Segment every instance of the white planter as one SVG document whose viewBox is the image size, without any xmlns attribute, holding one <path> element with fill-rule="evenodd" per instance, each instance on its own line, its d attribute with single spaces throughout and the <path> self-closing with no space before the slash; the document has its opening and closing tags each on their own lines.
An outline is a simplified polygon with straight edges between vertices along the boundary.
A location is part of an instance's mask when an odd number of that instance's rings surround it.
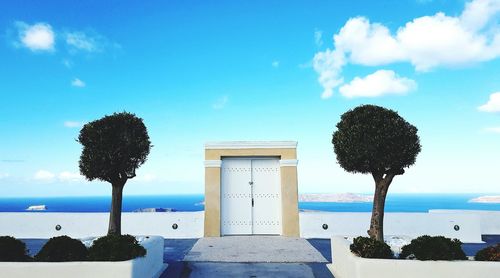
<svg viewBox="0 0 500 278">
<path fill-rule="evenodd" d="M 331 239 L 332 259 L 333 263 L 327 266 L 336 278 L 371 278 L 376 277 L 393 278 L 441 278 L 445 277 L 464 278 L 495 278 L 499 277 L 500 269 L 500 262 L 460 261 L 430 261 L 383 259 L 371 259 L 361 258 L 353 254 L 350 250 L 350 243 L 342 237 L 334 237 Z"/>
<path fill-rule="evenodd" d="M 158 236 L 150 236 L 149 238 L 142 241 L 141 244 L 147 251 L 146 256 L 127 261 L 115 262 L 0 262 L 0 269 L 1 277 L 31 278 L 35 277 L 40 278 L 71 277 L 79 278 L 82 277 L 138 277 L 158 277 L 165 269 L 167 265 L 163 263 L 164 239 Z"/>
</svg>

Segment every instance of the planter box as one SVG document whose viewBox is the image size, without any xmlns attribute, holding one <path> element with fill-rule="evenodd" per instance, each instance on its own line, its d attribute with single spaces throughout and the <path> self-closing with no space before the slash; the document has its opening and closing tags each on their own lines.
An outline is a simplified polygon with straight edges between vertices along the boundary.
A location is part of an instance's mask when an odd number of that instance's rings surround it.
<svg viewBox="0 0 500 278">
<path fill-rule="evenodd" d="M 374 259 L 367 259 L 356 256 L 350 250 L 350 243 L 342 237 L 334 237 L 331 239 L 332 259 L 333 263 L 327 266 L 336 278 L 371 278 L 376 277 L 393 278 L 441 278 L 445 277 L 468 278 L 495 278 L 499 277 L 500 269 L 500 262 L 460 261 L 428 261 L 408 260 Z"/>
<path fill-rule="evenodd" d="M 2 277 L 31 278 L 35 277 L 40 278 L 69 277 L 138 277 L 158 277 L 165 269 L 167 265 L 163 263 L 164 239 L 158 236 L 151 236 L 140 243 L 147 251 L 146 256 L 127 261 L 113 262 L 0 262 L 0 272 Z"/>
</svg>

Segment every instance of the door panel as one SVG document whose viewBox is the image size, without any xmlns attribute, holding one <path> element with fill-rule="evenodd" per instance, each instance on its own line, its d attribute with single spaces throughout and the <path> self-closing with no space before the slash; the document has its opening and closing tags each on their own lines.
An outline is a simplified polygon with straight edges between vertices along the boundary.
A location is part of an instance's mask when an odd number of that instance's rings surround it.
<svg viewBox="0 0 500 278">
<path fill-rule="evenodd" d="M 252 211 L 251 202 L 252 200 L 250 180 L 251 182 L 251 160 L 247 159 L 235 160 L 237 159 L 223 159 L 221 167 L 221 235 L 247 235 L 252 234 Z"/>
<path fill-rule="evenodd" d="M 274 234 L 278 235 L 282 233 L 281 224 L 281 186 L 279 161 L 276 159 L 253 159 L 252 163 L 253 199 L 254 197 L 253 216 L 253 234 Z"/>
</svg>

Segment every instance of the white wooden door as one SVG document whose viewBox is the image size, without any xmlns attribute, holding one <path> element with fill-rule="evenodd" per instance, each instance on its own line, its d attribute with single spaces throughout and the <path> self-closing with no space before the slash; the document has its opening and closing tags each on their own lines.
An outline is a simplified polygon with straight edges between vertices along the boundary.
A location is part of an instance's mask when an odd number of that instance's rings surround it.
<svg viewBox="0 0 500 278">
<path fill-rule="evenodd" d="M 247 159 L 223 159 L 221 167 L 221 235 L 248 235 L 252 234 L 252 210 L 251 175 L 251 160 Z"/>
<path fill-rule="evenodd" d="M 253 159 L 252 164 L 253 200 L 252 214 L 253 216 L 253 234 L 258 234 L 279 235 L 282 233 L 281 218 L 281 191 L 280 168 L 278 159 Z"/>
<path fill-rule="evenodd" d="M 245 158 L 237 159 L 231 158 L 222 160 L 221 171 L 221 235 L 244 235 L 257 234 L 280 235 L 282 231 L 281 224 L 281 188 L 279 159 L 261 159 Z"/>
</svg>

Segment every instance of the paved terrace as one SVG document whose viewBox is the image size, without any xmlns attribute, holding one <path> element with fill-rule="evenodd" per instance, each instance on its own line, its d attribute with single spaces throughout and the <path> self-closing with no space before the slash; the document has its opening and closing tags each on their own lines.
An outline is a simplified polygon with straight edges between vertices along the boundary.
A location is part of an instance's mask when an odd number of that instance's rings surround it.
<svg viewBox="0 0 500 278">
<path fill-rule="evenodd" d="M 330 246 L 330 239 L 300 239 L 275 237 L 258 237 L 235 237 L 188 239 L 165 239 L 164 250 L 164 261 L 170 265 L 161 276 L 161 278 L 171 277 L 175 278 L 196 277 L 271 277 L 275 278 L 282 277 L 333 277 L 326 267 L 326 263 L 331 261 Z M 466 243 L 462 246 L 467 256 L 474 256 L 477 251 L 483 248 L 500 242 L 500 235 L 483 235 L 482 239 L 486 243 L 476 244 Z M 30 255 L 36 254 L 47 239 L 25 239 Z"/>
</svg>

